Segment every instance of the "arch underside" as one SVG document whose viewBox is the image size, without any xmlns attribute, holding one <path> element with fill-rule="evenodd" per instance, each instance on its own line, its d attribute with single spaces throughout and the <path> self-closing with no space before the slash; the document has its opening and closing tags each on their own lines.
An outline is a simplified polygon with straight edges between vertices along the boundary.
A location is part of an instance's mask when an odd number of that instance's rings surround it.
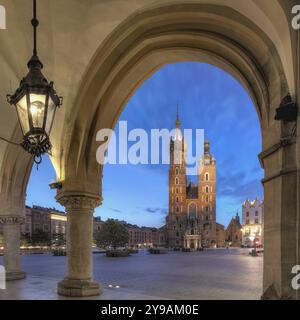
<svg viewBox="0 0 300 320">
<path fill-rule="evenodd" d="M 58 179 L 70 185 L 79 184 L 81 189 L 90 189 L 95 192 L 102 192 L 99 183 L 103 170 L 96 162 L 96 145 L 95 134 L 100 128 L 113 128 L 128 100 L 145 80 L 165 64 L 186 61 L 206 62 L 221 68 L 231 74 L 242 84 L 249 94 L 256 108 L 262 131 L 264 149 L 274 141 L 264 142 L 264 137 L 270 128 L 275 131 L 274 142 L 280 131 L 279 125 L 274 123 L 275 110 L 281 99 L 289 90 L 294 91 L 288 84 L 278 50 L 278 39 L 270 39 L 264 31 L 258 27 L 258 16 L 262 14 L 261 8 L 257 8 L 257 24 L 249 18 L 253 13 L 249 8 L 248 18 L 240 13 L 246 8 L 235 10 L 231 1 L 228 5 L 204 4 L 205 1 L 175 2 L 169 1 L 147 7 L 132 14 L 116 28 L 99 47 L 85 72 L 76 98 L 70 112 L 65 114 L 69 121 L 64 121 L 61 137 L 57 139 L 56 134 L 52 137 L 53 149 L 53 160 Z M 13 157 L 11 149 L 7 148 L 5 153 L 7 158 Z M 6 163 L 2 163 L 2 172 L 5 172 Z M 253 4 L 248 3 L 249 7 L 253 9 Z M 276 11 L 280 7 L 276 4 Z"/>
<path fill-rule="evenodd" d="M 280 59 L 271 40 L 249 20 L 231 9 L 218 6 L 206 6 L 197 5 L 183 7 L 173 6 L 163 10 L 143 13 L 124 23 L 123 28 L 119 27 L 99 49 L 90 66 L 77 99 L 78 103 L 74 107 L 74 122 L 71 127 L 66 128 L 70 139 L 63 151 L 64 156 L 60 179 L 65 180 L 67 185 L 69 179 L 78 184 L 87 179 L 90 187 L 99 192 L 99 182 L 89 183 L 94 179 L 101 180 L 102 168 L 96 163 L 96 132 L 103 128 L 114 128 L 127 102 L 134 93 L 144 81 L 165 64 L 186 61 L 196 61 L 209 63 L 221 68 L 231 74 L 242 84 L 249 94 L 256 108 L 261 127 L 264 145 L 264 137 L 272 127 L 274 134 L 274 141 L 279 138 L 280 126 L 274 122 L 275 110 L 283 97 L 289 90 Z M 81 184 L 82 189 L 87 187 L 86 183 Z"/>
</svg>

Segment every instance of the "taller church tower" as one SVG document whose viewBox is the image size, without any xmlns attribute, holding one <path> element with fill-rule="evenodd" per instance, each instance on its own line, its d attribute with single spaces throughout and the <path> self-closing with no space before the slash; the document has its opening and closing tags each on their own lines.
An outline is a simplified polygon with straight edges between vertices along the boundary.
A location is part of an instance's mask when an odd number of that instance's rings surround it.
<svg viewBox="0 0 300 320">
<path fill-rule="evenodd" d="M 167 218 L 167 237 L 169 245 L 173 247 L 180 246 L 182 237 L 181 232 L 182 227 L 181 220 L 182 216 L 186 213 L 186 188 L 187 184 L 186 175 L 185 144 L 182 132 L 180 128 L 180 123 L 179 116 L 177 110 L 177 115 L 175 132 L 174 136 L 170 139 L 170 158 L 169 181 L 169 214 Z"/>
</svg>

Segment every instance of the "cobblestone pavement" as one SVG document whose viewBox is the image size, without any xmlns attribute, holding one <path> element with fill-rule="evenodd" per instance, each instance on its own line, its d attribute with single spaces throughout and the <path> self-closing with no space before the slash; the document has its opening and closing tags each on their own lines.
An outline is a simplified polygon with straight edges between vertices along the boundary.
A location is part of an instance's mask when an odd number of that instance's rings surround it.
<svg viewBox="0 0 300 320">
<path fill-rule="evenodd" d="M 175 252 L 159 255 L 151 255 L 144 251 L 125 258 L 108 258 L 102 254 L 94 254 L 94 279 L 101 283 L 103 294 L 95 299 L 126 299 L 130 300 L 139 299 L 239 299 L 259 299 L 262 291 L 262 271 L 263 257 L 252 257 L 248 255 L 248 250 L 236 249 L 216 249 L 202 252 L 193 252 L 187 253 Z M 0 299 L 66 299 L 56 294 L 56 286 L 58 281 L 63 279 L 65 271 L 65 257 L 54 257 L 50 255 L 27 255 L 22 257 L 22 270 L 27 273 L 27 278 L 23 280 L 8 282 L 6 290 L 0 290 Z M 0 256 L 0 265 L 3 261 Z"/>
</svg>

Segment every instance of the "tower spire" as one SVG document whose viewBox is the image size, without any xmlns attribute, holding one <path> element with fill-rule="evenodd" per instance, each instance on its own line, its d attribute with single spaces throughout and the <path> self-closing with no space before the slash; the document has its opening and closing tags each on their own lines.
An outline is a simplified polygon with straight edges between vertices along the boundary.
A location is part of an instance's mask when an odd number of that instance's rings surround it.
<svg viewBox="0 0 300 320">
<path fill-rule="evenodd" d="M 176 124 L 176 128 L 179 128 L 180 127 L 179 112 L 179 103 L 177 103 L 177 111 Z"/>
</svg>

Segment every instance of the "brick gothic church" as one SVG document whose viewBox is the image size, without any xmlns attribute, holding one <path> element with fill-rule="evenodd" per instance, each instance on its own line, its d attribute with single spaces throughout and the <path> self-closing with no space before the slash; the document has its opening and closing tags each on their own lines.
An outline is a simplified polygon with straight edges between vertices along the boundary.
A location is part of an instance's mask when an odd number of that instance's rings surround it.
<svg viewBox="0 0 300 320">
<path fill-rule="evenodd" d="M 216 246 L 216 159 L 210 154 L 210 145 L 209 141 L 205 141 L 204 146 L 204 156 L 199 160 L 198 177 L 198 182 L 197 187 L 192 181 L 187 183 L 185 155 L 186 157 L 186 147 L 180 127 L 180 122 L 177 114 L 175 134 L 171 139 L 170 144 L 170 159 L 169 182 L 169 212 L 166 221 L 166 244 L 170 247 L 177 247 L 195 250 L 201 247 L 212 247 Z"/>
</svg>

